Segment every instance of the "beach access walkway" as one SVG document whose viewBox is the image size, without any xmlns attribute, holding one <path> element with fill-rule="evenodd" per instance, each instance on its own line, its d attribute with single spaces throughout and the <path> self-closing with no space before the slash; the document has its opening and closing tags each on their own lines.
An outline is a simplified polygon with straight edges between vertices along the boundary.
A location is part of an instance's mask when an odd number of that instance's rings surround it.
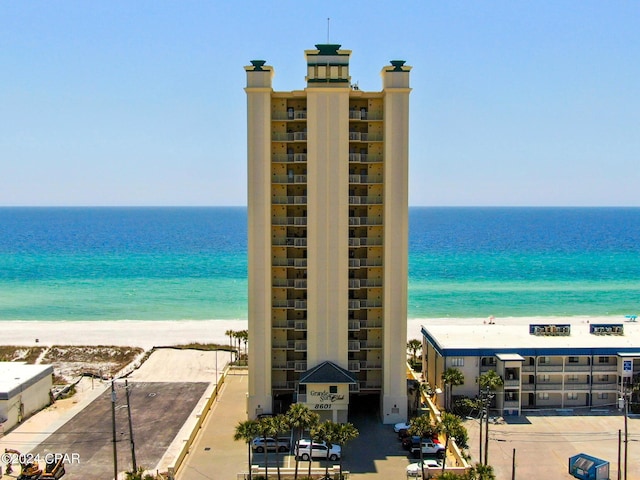
<svg viewBox="0 0 640 480">
<path fill-rule="evenodd" d="M 198 434 L 176 475 L 176 480 L 193 480 L 204 479 L 227 480 L 236 480 L 238 472 L 247 471 L 248 461 L 247 445 L 241 441 L 234 441 L 235 428 L 238 423 L 247 419 L 246 406 L 246 397 L 248 390 L 248 370 L 230 369 L 220 390 L 220 394 L 212 406 L 206 417 Z"/>
</svg>

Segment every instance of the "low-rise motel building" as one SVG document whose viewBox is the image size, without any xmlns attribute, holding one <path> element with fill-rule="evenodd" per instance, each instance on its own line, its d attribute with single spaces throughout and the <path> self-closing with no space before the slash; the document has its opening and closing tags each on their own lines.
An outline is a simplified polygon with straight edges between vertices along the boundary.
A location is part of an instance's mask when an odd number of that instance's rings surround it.
<svg viewBox="0 0 640 480">
<path fill-rule="evenodd" d="M 503 415 L 521 415 L 525 410 L 558 409 L 574 410 L 600 408 L 619 408 L 631 382 L 640 375 L 640 323 L 624 320 L 619 322 L 591 320 L 579 317 L 533 321 L 529 319 L 510 318 L 502 320 L 463 319 L 454 321 L 434 320 L 422 326 L 422 360 L 425 380 L 438 391 L 445 391 L 441 373 L 451 367 L 459 369 L 464 374 L 464 384 L 452 388 L 453 396 L 466 396 L 472 398 L 482 395 L 478 377 L 492 369 L 503 379 L 503 384 L 493 395 L 491 408 Z"/>
</svg>

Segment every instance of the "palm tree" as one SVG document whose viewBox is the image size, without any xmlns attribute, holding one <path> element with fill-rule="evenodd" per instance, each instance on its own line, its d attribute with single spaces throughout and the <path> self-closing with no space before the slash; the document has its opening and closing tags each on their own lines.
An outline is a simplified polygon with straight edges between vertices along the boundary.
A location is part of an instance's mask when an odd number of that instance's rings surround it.
<svg viewBox="0 0 640 480">
<path fill-rule="evenodd" d="M 245 362 L 247 358 L 247 352 L 248 334 L 248 330 L 242 330 L 238 332 L 238 342 L 239 352 L 240 350 L 240 342 L 241 340 L 244 345 L 244 352 Z"/>
<path fill-rule="evenodd" d="M 484 465 L 477 462 L 468 472 L 468 476 L 469 480 L 495 480 L 496 477 L 492 467 L 489 465 Z"/>
<path fill-rule="evenodd" d="M 481 390 L 486 389 L 493 391 L 497 390 L 504 383 L 501 377 L 493 370 L 490 370 L 483 374 L 479 376 L 479 383 Z"/>
<path fill-rule="evenodd" d="M 258 435 L 258 426 L 257 421 L 253 420 L 248 420 L 243 422 L 239 422 L 235 429 L 234 440 L 243 440 L 247 443 L 248 449 L 248 462 L 249 480 L 252 480 L 251 463 L 251 443 L 252 439 Z"/>
<path fill-rule="evenodd" d="M 430 384 L 427 382 L 418 382 L 416 386 L 415 397 L 415 411 L 417 412 L 420 407 L 421 401 L 423 395 L 429 396 L 433 393 Z"/>
<path fill-rule="evenodd" d="M 428 415 L 421 415 L 423 416 L 414 417 L 410 422 L 410 427 L 408 430 L 409 435 L 415 435 L 420 437 L 419 447 L 422 478 L 425 478 L 424 469 L 424 457 L 422 445 L 422 438 L 432 438 L 432 436 L 438 432 L 438 427 L 433 423 Z"/>
<path fill-rule="evenodd" d="M 407 342 L 407 348 L 412 354 L 412 359 L 415 363 L 417 351 L 421 349 L 422 347 L 422 343 L 420 340 L 416 339 L 412 339 Z"/>
<path fill-rule="evenodd" d="M 275 438 L 276 442 L 276 462 L 278 478 L 280 480 L 281 477 L 280 468 L 279 452 L 280 448 L 278 445 L 278 434 L 285 431 L 289 429 L 290 427 L 288 420 L 284 414 L 280 414 L 273 417 L 268 418 L 269 422 L 271 426 L 271 435 Z"/>
<path fill-rule="evenodd" d="M 325 478 L 328 478 L 328 465 L 330 450 L 330 445 L 332 433 L 332 426 L 333 422 L 329 420 L 325 421 L 325 422 L 318 424 L 312 428 L 311 432 L 310 459 L 308 470 L 308 478 L 311 478 L 312 450 L 313 452 L 313 442 L 316 441 L 320 443 L 324 442 L 327 446 L 325 462 Z"/>
<path fill-rule="evenodd" d="M 461 419 L 457 415 L 447 412 L 443 412 L 441 418 L 441 422 L 440 424 L 442 431 L 445 435 L 445 458 L 443 459 L 442 472 L 444 473 L 445 468 L 446 464 L 446 456 L 449 444 L 449 440 L 458 431 L 461 424 Z"/>
<path fill-rule="evenodd" d="M 452 392 L 453 386 L 458 386 L 464 384 L 464 375 L 459 369 L 454 367 L 450 367 L 442 373 L 441 377 L 443 382 L 445 386 L 445 403 L 447 410 L 451 410 L 451 402 Z"/>
<path fill-rule="evenodd" d="M 319 418 L 318 414 L 309 410 L 304 404 L 298 403 L 291 405 L 289 409 L 285 415 L 292 430 L 297 430 L 297 439 L 294 438 L 295 442 L 295 467 L 294 480 L 297 480 L 299 463 L 299 441 L 305 429 L 307 429 L 318 422 Z"/>
<path fill-rule="evenodd" d="M 268 480 L 268 450 L 267 437 L 272 437 L 274 427 L 271 421 L 271 417 L 263 417 L 257 421 L 257 428 L 259 436 L 263 438 L 264 453 L 265 475 L 265 480 Z"/>
<path fill-rule="evenodd" d="M 232 340 L 234 332 L 234 331 L 230 329 L 225 332 L 225 335 L 229 337 L 229 341 L 230 351 L 232 350 Z"/>
<path fill-rule="evenodd" d="M 338 423 L 334 423 L 332 428 L 331 437 L 331 443 L 334 443 L 340 446 L 342 450 L 345 444 L 350 441 L 358 437 L 359 433 L 353 424 L 349 423 L 340 424 Z M 342 479 L 342 456 L 343 452 L 341 451 L 339 462 L 339 478 Z"/>
</svg>

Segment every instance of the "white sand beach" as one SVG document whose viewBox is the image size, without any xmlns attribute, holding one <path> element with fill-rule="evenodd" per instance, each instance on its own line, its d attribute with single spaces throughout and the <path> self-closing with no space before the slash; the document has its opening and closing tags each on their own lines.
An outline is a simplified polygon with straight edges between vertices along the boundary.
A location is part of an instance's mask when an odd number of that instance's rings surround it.
<svg viewBox="0 0 640 480">
<path fill-rule="evenodd" d="M 228 330 L 237 331 L 247 329 L 247 320 L 223 320 L 137 321 L 129 320 L 107 321 L 34 321 L 0 320 L 0 328 L 3 333 L 0 337 L 0 345 L 110 345 L 140 347 L 147 349 L 157 346 L 169 346 L 194 342 L 228 344 L 230 339 L 224 334 Z M 593 323 L 622 322 L 627 320 L 622 316 L 574 317 L 497 317 L 492 320 L 497 324 L 562 323 Z M 421 338 L 421 325 L 436 324 L 476 325 L 488 322 L 488 318 L 426 318 L 422 319 L 409 319 L 407 326 L 407 339 Z"/>
<path fill-rule="evenodd" d="M 46 346 L 57 345 L 109 345 L 138 347 L 149 349 L 155 346 L 171 346 L 193 342 L 206 343 L 229 344 L 229 337 L 224 334 L 228 330 L 237 331 L 247 329 L 247 320 L 222 320 L 138 321 L 128 320 L 106 321 L 35 321 L 0 320 L 0 330 L 4 333 L 0 337 L 0 345 L 42 345 Z"/>
</svg>

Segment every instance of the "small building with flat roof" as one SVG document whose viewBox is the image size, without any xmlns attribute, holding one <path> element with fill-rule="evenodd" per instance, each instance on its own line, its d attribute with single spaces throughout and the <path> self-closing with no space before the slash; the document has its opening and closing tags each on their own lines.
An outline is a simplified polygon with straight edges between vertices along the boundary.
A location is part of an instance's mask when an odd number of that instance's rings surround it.
<svg viewBox="0 0 640 480">
<path fill-rule="evenodd" d="M 488 322 L 477 319 L 445 320 L 432 320 L 422 326 L 424 378 L 435 388 L 445 389 L 440 375 L 448 368 L 456 367 L 464 374 L 464 385 L 454 387 L 453 395 L 473 397 L 480 395 L 479 376 L 493 369 L 503 379 L 503 385 L 495 394 L 492 406 L 503 415 L 519 415 L 525 409 L 564 409 L 617 407 L 619 399 L 634 376 L 640 375 L 640 323 L 628 321 L 595 321 L 581 317 L 532 321 L 528 319 L 510 318 L 495 322 Z"/>
<path fill-rule="evenodd" d="M 51 401 L 51 395 L 53 367 L 49 365 L 33 365 L 17 362 L 0 362 L 0 422 L 5 433 L 34 413 L 49 405 Z"/>
</svg>

